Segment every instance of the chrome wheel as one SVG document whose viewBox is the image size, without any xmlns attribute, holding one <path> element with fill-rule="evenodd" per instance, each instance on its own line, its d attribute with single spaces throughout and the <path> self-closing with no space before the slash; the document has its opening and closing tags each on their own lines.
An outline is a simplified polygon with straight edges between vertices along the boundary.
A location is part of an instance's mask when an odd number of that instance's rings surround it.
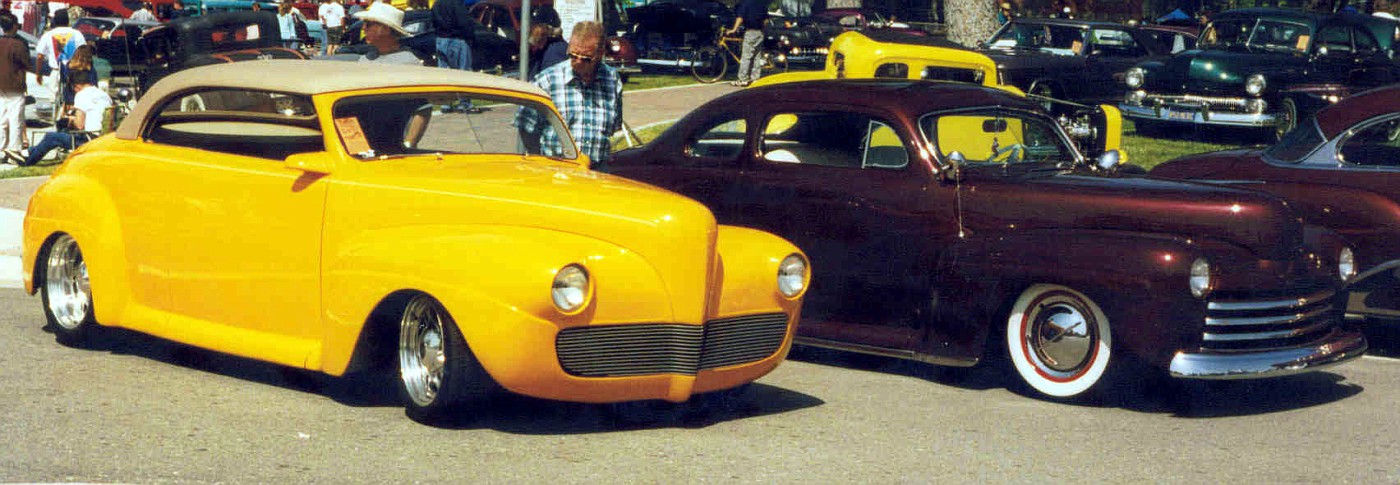
<svg viewBox="0 0 1400 485">
<path fill-rule="evenodd" d="M 445 313 L 437 303 L 427 296 L 414 296 L 405 308 L 400 323 L 399 354 L 400 372 L 405 391 L 415 405 L 425 407 L 436 403 L 444 380 L 448 357 L 444 343 L 446 335 L 444 329 Z"/>
<path fill-rule="evenodd" d="M 48 254 L 43 290 L 46 309 L 50 320 L 66 333 L 76 333 L 92 320 L 91 315 L 92 307 L 91 289 L 87 266 L 77 243 L 70 235 L 64 234 L 51 244 Z"/>
<path fill-rule="evenodd" d="M 1066 287 L 1055 285 L 1035 285 L 1024 292 L 1014 305 L 1007 324 L 1007 345 L 1009 356 L 1022 380 L 1038 392 L 1055 397 L 1069 397 L 1078 395 L 1092 388 L 1103 376 L 1111 360 L 1111 334 L 1107 319 L 1096 303 L 1082 293 Z"/>
<path fill-rule="evenodd" d="M 1290 131 L 1296 126 L 1298 115 L 1297 104 L 1291 99 L 1284 99 L 1281 103 L 1276 119 L 1275 134 L 1275 138 L 1280 140 Z"/>
</svg>

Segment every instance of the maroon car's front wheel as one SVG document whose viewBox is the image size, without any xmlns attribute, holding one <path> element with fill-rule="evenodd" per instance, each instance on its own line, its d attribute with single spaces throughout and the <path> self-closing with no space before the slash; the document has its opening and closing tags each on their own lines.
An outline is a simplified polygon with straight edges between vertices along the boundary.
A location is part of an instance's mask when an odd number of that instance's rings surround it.
<svg viewBox="0 0 1400 485">
<path fill-rule="evenodd" d="M 1112 359 L 1112 337 L 1108 319 L 1098 305 L 1083 293 L 1061 285 L 1037 284 L 1025 290 L 1015 303 L 1008 318 L 1006 335 L 1009 358 L 1022 381 L 1039 393 L 1056 398 L 1072 398 L 1090 391 L 1102 380 Z"/>
</svg>

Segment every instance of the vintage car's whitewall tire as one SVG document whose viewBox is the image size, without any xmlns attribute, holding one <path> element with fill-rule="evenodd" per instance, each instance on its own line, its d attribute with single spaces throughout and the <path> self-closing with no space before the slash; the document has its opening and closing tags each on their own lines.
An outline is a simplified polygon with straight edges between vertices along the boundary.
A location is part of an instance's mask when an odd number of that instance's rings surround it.
<svg viewBox="0 0 1400 485">
<path fill-rule="evenodd" d="M 1093 388 L 1104 376 L 1112 359 L 1112 337 L 1109 322 L 1100 308 L 1093 300 L 1078 291 L 1060 285 L 1038 284 L 1024 291 L 1013 306 L 1008 319 L 1006 333 L 1008 356 L 1020 378 L 1035 391 L 1055 398 L 1068 398 L 1078 396 Z"/>
<path fill-rule="evenodd" d="M 400 315 L 398 344 L 399 384 L 409 412 L 418 416 L 435 417 L 451 410 L 471 397 L 485 393 L 473 389 L 484 389 L 488 378 L 475 359 L 452 318 L 437 300 L 427 295 L 419 294 L 410 298 Z"/>
<path fill-rule="evenodd" d="M 43 254 L 43 278 L 40 289 L 47 321 L 53 328 L 59 341 L 67 345 L 79 345 L 87 341 L 97 324 L 94 317 L 92 292 L 86 262 L 76 240 L 71 235 L 61 234 L 50 243 Z"/>
</svg>

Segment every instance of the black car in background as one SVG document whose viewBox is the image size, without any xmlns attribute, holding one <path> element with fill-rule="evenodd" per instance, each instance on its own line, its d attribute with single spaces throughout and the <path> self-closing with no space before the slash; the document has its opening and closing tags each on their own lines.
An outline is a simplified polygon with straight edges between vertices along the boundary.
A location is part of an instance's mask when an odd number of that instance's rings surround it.
<svg viewBox="0 0 1400 485">
<path fill-rule="evenodd" d="M 996 61 L 1004 83 L 1016 86 L 1029 94 L 1092 104 L 1115 103 L 1121 99 L 1126 90 L 1122 83 L 1125 72 L 1139 62 L 1170 54 L 1171 46 L 1160 46 L 1152 36 L 1141 28 L 1114 23 L 1061 19 L 1027 19 L 1017 18 L 1001 27 L 978 51 Z"/>
<path fill-rule="evenodd" d="M 827 18 L 814 17 L 770 17 L 764 29 L 765 37 L 765 47 L 780 53 L 784 56 L 787 64 L 819 68 L 824 65 L 832 40 L 845 30 L 837 22 Z"/>
<path fill-rule="evenodd" d="M 137 90 L 143 92 L 158 80 L 171 73 L 187 68 L 213 64 L 266 59 L 306 59 L 302 52 L 282 47 L 276 15 L 269 11 L 233 11 L 215 13 L 202 16 L 176 19 L 146 31 L 137 43 L 146 66 L 137 74 Z"/>
<path fill-rule="evenodd" d="M 1129 91 L 1119 106 L 1125 116 L 1133 118 L 1141 132 L 1172 124 L 1180 126 L 1203 125 L 1261 128 L 1281 137 L 1309 115 L 1353 93 L 1400 80 L 1400 64 L 1395 57 L 1396 21 L 1352 13 L 1327 14 L 1278 9 L 1241 9 L 1218 14 L 1202 34 L 1197 49 L 1185 51 L 1164 59 L 1149 60 L 1132 68 L 1122 80 Z"/>
<path fill-rule="evenodd" d="M 713 45 L 720 30 L 733 25 L 735 15 L 729 7 L 717 0 L 660 0 L 644 5 L 625 9 L 627 20 L 633 23 L 628 36 L 638 52 L 639 62 L 653 64 L 675 64 L 677 59 L 687 59 L 689 51 L 702 46 Z"/>
<path fill-rule="evenodd" d="M 162 24 L 158 22 L 127 19 L 119 17 L 82 17 L 73 22 L 72 27 L 82 33 L 87 43 L 94 46 L 94 54 L 98 57 L 105 59 L 111 64 L 115 75 L 127 75 L 144 69 L 145 61 L 137 45 L 137 41 L 143 33 Z"/>
</svg>

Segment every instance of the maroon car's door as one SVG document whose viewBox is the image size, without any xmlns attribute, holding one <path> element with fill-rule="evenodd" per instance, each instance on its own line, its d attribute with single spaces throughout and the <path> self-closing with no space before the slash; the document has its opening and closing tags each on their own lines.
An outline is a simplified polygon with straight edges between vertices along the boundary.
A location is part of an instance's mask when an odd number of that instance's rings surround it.
<svg viewBox="0 0 1400 485">
<path fill-rule="evenodd" d="M 928 213 L 938 209 L 929 193 L 934 182 L 916 161 L 907 132 L 877 115 L 848 112 L 795 110 L 779 113 L 762 121 L 761 150 L 746 155 L 746 166 L 734 182 L 728 203 L 739 208 L 735 222 L 779 234 L 801 247 L 812 261 L 813 276 L 799 333 L 805 337 L 893 349 L 916 349 L 928 316 L 920 313 L 930 294 L 928 263 L 936 259 L 930 250 L 938 228 L 929 223 Z"/>
</svg>

